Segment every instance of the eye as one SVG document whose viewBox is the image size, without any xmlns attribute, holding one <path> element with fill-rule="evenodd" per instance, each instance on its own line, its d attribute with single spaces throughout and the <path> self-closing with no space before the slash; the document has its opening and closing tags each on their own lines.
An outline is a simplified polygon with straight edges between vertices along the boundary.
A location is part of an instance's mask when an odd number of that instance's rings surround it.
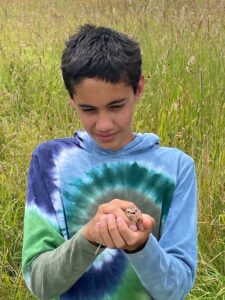
<svg viewBox="0 0 225 300">
<path fill-rule="evenodd" d="M 124 107 L 126 105 L 124 104 L 118 104 L 120 105 L 116 105 L 110 106 L 110 109 L 114 110 L 118 110 Z"/>
<path fill-rule="evenodd" d="M 94 112 L 97 110 L 94 108 L 81 108 L 82 112 Z"/>
</svg>

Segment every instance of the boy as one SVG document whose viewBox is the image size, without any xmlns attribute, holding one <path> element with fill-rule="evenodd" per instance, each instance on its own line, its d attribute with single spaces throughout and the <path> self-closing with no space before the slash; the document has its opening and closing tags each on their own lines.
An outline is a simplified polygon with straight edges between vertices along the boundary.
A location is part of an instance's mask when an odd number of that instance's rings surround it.
<svg viewBox="0 0 225 300">
<path fill-rule="evenodd" d="M 197 257 L 196 234 L 196 188 L 194 164 L 191 158 L 179 150 L 159 146 L 159 138 L 153 134 L 133 134 L 132 129 L 133 111 L 143 92 L 144 80 L 141 70 L 141 56 L 138 44 L 127 36 L 107 28 L 85 25 L 67 42 L 62 58 L 62 73 L 65 84 L 70 96 L 70 104 L 77 112 L 85 131 L 77 131 L 73 138 L 58 139 L 39 145 L 33 154 L 29 172 L 27 198 L 25 215 L 23 255 L 23 273 L 28 286 L 34 295 L 42 299 L 129 299 L 133 300 L 152 299 L 160 300 L 169 299 L 177 300 L 184 299 L 194 283 Z M 136 219 L 130 218 L 128 212 L 133 213 Z"/>
</svg>

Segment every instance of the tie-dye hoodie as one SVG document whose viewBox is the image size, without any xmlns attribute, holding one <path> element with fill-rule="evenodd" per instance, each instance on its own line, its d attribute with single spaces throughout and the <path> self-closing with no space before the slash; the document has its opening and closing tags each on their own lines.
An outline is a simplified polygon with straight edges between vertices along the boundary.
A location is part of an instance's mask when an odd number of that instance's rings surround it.
<svg viewBox="0 0 225 300">
<path fill-rule="evenodd" d="M 197 240 L 196 236 L 197 210 L 195 173 L 193 160 L 187 155 L 178 149 L 161 147 L 157 136 L 153 134 L 136 134 L 134 140 L 116 152 L 100 148 L 87 133 L 78 130 L 73 138 L 57 139 L 39 145 L 33 153 L 29 171 L 27 197 L 24 224 L 23 265 L 23 274 L 29 288 L 39 299 L 114 300 L 141 300 L 148 299 L 165 300 L 183 300 L 193 285 L 195 275 L 197 259 Z M 156 219 L 156 224 L 144 248 L 136 253 L 128 254 L 118 249 L 101 249 L 98 255 L 95 254 L 96 247 L 88 242 L 82 235 L 82 227 L 95 213 L 99 205 L 115 198 L 133 201 L 144 213 L 152 215 Z"/>
</svg>

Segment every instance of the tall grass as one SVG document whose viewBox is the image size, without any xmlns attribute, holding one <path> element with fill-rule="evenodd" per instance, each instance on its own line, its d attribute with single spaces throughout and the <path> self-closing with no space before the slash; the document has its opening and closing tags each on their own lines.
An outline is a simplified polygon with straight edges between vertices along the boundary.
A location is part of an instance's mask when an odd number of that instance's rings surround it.
<svg viewBox="0 0 225 300">
<path fill-rule="evenodd" d="M 79 25 L 89 22 L 99 25 L 109 26 L 135 37 L 140 43 L 142 49 L 146 82 L 145 94 L 136 111 L 134 127 L 135 131 L 152 131 L 160 136 L 162 144 L 178 147 L 190 154 L 196 161 L 199 191 L 199 265 L 196 283 L 188 299 L 225 299 L 225 187 L 224 183 L 225 173 L 225 83 L 224 79 L 225 63 L 224 30 L 225 26 L 224 9 L 225 1 L 213 0 L 190 1 L 123 0 L 94 0 L 84 1 L 60 0 L 42 1 L 14 0 L 7 1 L 1 0 L 0 5 L 0 202 L 0 223 L 1 227 L 0 240 L 0 299 L 33 299 L 24 284 L 21 275 L 21 251 L 24 203 L 27 171 L 32 150 L 38 143 L 56 137 L 71 136 L 80 125 L 76 117 L 68 105 L 68 97 L 63 85 L 60 70 L 60 59 L 65 40 Z"/>
</svg>

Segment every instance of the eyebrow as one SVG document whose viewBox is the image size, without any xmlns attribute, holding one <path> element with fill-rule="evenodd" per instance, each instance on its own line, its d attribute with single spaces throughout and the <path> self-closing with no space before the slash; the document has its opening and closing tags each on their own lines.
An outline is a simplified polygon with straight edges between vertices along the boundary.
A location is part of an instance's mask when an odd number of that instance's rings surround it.
<svg viewBox="0 0 225 300">
<path fill-rule="evenodd" d="M 120 99 L 111 101 L 111 102 L 106 105 L 108 106 L 122 104 L 126 99 L 127 98 L 122 98 Z M 93 105 L 83 104 L 79 104 L 77 105 L 81 108 L 91 108 L 96 109 L 99 107 L 91 106 Z"/>
</svg>

